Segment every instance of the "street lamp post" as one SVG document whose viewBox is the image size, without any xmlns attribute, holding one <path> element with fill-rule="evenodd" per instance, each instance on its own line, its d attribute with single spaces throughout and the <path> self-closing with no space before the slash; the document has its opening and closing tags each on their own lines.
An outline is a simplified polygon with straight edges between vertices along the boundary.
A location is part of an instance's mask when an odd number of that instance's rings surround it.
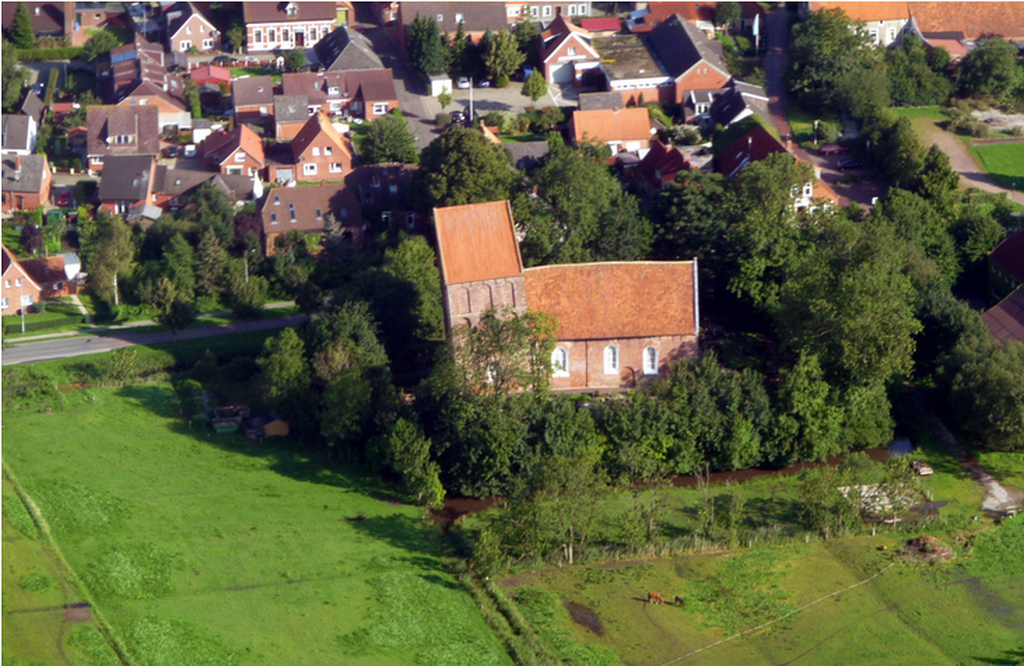
<svg viewBox="0 0 1024 666">
<path fill-rule="evenodd" d="M 25 308 L 23 300 L 23 296 L 22 292 L 23 290 L 22 286 L 19 280 L 19 305 L 21 317 L 21 333 L 25 335 Z"/>
</svg>

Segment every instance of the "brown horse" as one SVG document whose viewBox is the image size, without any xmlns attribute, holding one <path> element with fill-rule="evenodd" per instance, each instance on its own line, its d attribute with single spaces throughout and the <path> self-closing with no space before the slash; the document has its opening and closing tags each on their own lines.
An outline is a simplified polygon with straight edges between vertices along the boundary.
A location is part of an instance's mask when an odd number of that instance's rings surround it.
<svg viewBox="0 0 1024 666">
<path fill-rule="evenodd" d="M 675 603 L 676 605 L 681 607 L 685 605 L 684 601 L 680 596 L 676 596 L 675 599 Z"/>
<path fill-rule="evenodd" d="M 664 598 L 658 593 L 652 591 L 648 593 L 648 603 L 653 604 L 664 604 L 665 602 Z"/>
</svg>

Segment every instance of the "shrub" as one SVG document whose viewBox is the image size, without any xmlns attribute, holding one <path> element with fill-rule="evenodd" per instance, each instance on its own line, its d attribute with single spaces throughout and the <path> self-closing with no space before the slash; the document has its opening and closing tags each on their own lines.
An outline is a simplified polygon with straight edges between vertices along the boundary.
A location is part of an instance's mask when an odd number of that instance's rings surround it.
<svg viewBox="0 0 1024 666">
<path fill-rule="evenodd" d="M 502 74 L 495 77 L 495 86 L 498 88 L 507 88 L 510 82 L 509 75 Z"/>
<path fill-rule="evenodd" d="M 439 112 L 435 117 L 435 122 L 436 126 L 443 129 L 448 126 L 451 122 L 451 118 L 450 114 L 443 112 Z"/>
<path fill-rule="evenodd" d="M 55 589 L 57 586 L 55 579 L 48 575 L 43 573 L 32 573 L 21 577 L 18 581 L 18 585 L 21 589 L 31 593 L 39 593 L 51 589 Z"/>
</svg>

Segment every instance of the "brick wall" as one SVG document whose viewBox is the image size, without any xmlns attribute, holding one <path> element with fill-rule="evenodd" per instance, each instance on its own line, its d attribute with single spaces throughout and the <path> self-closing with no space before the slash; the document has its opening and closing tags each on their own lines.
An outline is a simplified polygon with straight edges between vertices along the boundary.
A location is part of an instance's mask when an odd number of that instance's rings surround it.
<svg viewBox="0 0 1024 666">
<path fill-rule="evenodd" d="M 455 325 L 477 325 L 482 315 L 492 307 L 497 309 L 512 308 L 522 312 L 526 307 L 525 280 L 523 276 L 478 281 L 444 286 L 444 305 L 448 327 Z"/>
<path fill-rule="evenodd" d="M 556 347 L 567 350 L 569 362 L 569 376 L 552 376 L 551 387 L 556 390 L 578 390 L 608 388 L 632 388 L 642 383 L 654 380 L 658 375 L 644 375 L 644 351 L 652 346 L 658 351 L 658 370 L 661 375 L 670 363 L 680 359 L 695 356 L 698 348 L 697 337 L 693 335 L 665 336 L 611 340 L 560 340 Z M 605 374 L 605 349 L 612 344 L 618 349 L 619 369 L 618 374 Z"/>
</svg>

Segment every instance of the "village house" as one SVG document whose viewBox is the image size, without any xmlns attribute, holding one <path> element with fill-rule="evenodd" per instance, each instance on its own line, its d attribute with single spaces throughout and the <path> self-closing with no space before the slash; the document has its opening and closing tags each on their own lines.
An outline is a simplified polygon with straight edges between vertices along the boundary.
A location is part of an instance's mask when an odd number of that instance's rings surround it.
<svg viewBox="0 0 1024 666">
<path fill-rule="evenodd" d="M 839 8 L 855 23 L 859 25 L 870 36 L 872 45 L 887 46 L 900 42 L 904 31 L 910 20 L 909 2 L 800 2 L 798 6 L 798 12 L 803 19 L 811 12 Z"/>
<path fill-rule="evenodd" d="M 71 2 L 24 2 L 32 20 L 32 25 L 34 32 L 37 36 L 47 36 L 62 37 L 71 33 L 71 21 L 75 3 Z M 9 31 L 13 25 L 19 2 L 3 2 L 2 7 L 2 26 L 5 33 Z"/>
<path fill-rule="evenodd" d="M 436 18 L 440 33 L 453 36 L 457 33 L 459 24 L 462 23 L 466 38 L 477 44 L 489 28 L 494 33 L 507 26 L 509 22 L 508 9 L 500 2 L 398 2 L 398 18 L 391 26 L 391 35 L 396 42 L 406 48 L 406 28 L 419 16 Z M 553 13 L 549 19 L 554 17 Z"/>
<path fill-rule="evenodd" d="M 585 142 L 593 142 L 609 145 L 613 155 L 621 151 L 636 153 L 642 158 L 646 155 L 651 143 L 653 134 L 650 119 L 649 110 L 645 107 L 634 107 L 614 110 L 574 111 L 568 125 L 569 135 L 577 146 Z"/>
<path fill-rule="evenodd" d="M 2 274 L 0 288 L 0 309 L 4 314 L 19 313 L 23 310 L 27 311 L 34 304 L 44 299 L 44 292 L 40 285 L 36 283 L 10 250 L 5 246 L 1 246 L 2 250 Z"/>
<path fill-rule="evenodd" d="M 783 143 L 773 136 L 762 125 L 757 125 L 718 154 L 716 158 L 718 171 L 728 178 L 732 178 L 751 163 L 762 160 L 774 153 L 782 153 L 791 154 Z M 814 211 L 819 204 L 838 208 L 839 198 L 835 191 L 821 179 L 820 170 L 814 167 L 812 179 L 791 193 L 795 211 L 807 210 Z"/>
<path fill-rule="evenodd" d="M 653 141 L 649 152 L 638 164 L 635 171 L 635 175 L 648 195 L 653 195 L 666 188 L 673 182 L 679 172 L 689 170 L 693 168 L 682 149 L 671 145 L 667 146 L 659 141 Z"/>
<path fill-rule="evenodd" d="M 23 310 L 28 311 L 36 304 L 44 300 L 59 298 L 76 292 L 77 280 L 81 266 L 75 254 L 61 254 L 50 257 L 22 260 L 17 259 L 6 246 L 2 246 L 2 274 L 0 286 L 0 310 L 5 314 L 19 314 Z"/>
<path fill-rule="evenodd" d="M 213 23 L 191 2 L 178 2 L 166 9 L 164 16 L 167 23 L 167 42 L 169 50 L 181 53 L 190 53 L 193 49 L 200 52 L 218 51 L 222 49 L 222 36 Z"/>
<path fill-rule="evenodd" d="M 103 171 L 106 158 L 114 156 L 145 155 L 155 158 L 159 153 L 159 111 L 154 107 L 145 106 L 133 107 L 125 107 L 98 105 L 89 107 L 87 111 L 86 150 L 88 169 L 92 172 Z"/>
<path fill-rule="evenodd" d="M 916 35 L 930 48 L 945 47 L 954 61 L 961 58 L 972 50 L 980 39 L 997 36 L 1017 44 L 1019 49 L 1024 43 L 1024 12 L 1019 4 L 1004 2 L 908 2 L 910 19 L 907 25 L 907 33 Z"/>
<path fill-rule="evenodd" d="M 7 155 L 20 155 L 25 156 L 35 153 L 36 139 L 38 128 L 35 120 L 31 116 L 14 114 L 2 114 L 2 140 L 0 154 Z"/>
<path fill-rule="evenodd" d="M 65 16 L 73 17 L 71 25 L 71 46 L 82 46 L 89 40 L 96 29 L 130 27 L 131 22 L 123 2 L 71 2 L 65 3 Z"/>
<path fill-rule="evenodd" d="M 561 15 L 569 18 L 591 16 L 592 12 L 592 3 L 588 0 L 581 2 L 567 2 L 537 1 L 529 0 L 518 2 L 506 0 L 504 4 L 508 23 L 516 23 L 523 20 L 538 21 L 546 24 Z"/>
<path fill-rule="evenodd" d="M 1004 298 L 1024 284 L 1024 231 L 1019 231 L 1007 238 L 988 254 L 988 273 L 989 295 L 992 301 L 998 301 Z"/>
<path fill-rule="evenodd" d="M 1005 344 L 1012 341 L 1024 342 L 1024 287 L 1018 287 L 1008 296 L 986 311 L 982 316 L 982 322 L 986 327 L 993 339 Z"/>
<path fill-rule="evenodd" d="M 248 125 L 240 124 L 232 130 L 216 132 L 207 137 L 199 147 L 200 153 L 208 167 L 224 174 L 242 174 L 250 177 L 261 173 L 266 166 L 266 160 L 263 141 Z"/>
<path fill-rule="evenodd" d="M 256 77 L 235 79 L 232 84 L 232 102 L 237 122 L 241 123 L 252 122 L 263 122 L 272 120 L 274 115 L 274 84 L 270 75 Z"/>
<path fill-rule="evenodd" d="M 150 203 L 153 194 L 154 174 L 157 163 L 152 155 L 125 155 L 123 156 L 111 156 L 106 159 L 99 187 L 98 196 L 100 200 L 99 210 L 115 215 L 119 215 L 127 218 L 131 210 L 136 208 L 151 217 L 155 213 L 154 221 L 158 217 L 161 211 Z M 146 206 L 150 206 L 150 210 L 142 210 Z"/>
<path fill-rule="evenodd" d="M 368 38 L 356 31 L 345 27 L 339 27 L 315 44 L 314 50 L 320 62 L 320 68 L 324 71 L 339 71 L 384 69 L 381 59 L 375 52 Z"/>
<path fill-rule="evenodd" d="M 37 94 L 33 92 L 29 92 L 25 96 L 19 108 L 18 115 L 30 116 L 35 122 L 38 129 L 44 123 L 46 116 L 46 108 L 43 99 Z"/>
<path fill-rule="evenodd" d="M 335 129 L 326 113 L 319 111 L 309 119 L 290 143 L 290 162 L 281 164 L 271 164 L 268 173 L 268 179 L 274 182 L 287 182 L 293 180 L 299 182 L 340 181 L 352 170 L 355 157 L 353 148 L 349 139 L 343 136 Z"/>
<path fill-rule="evenodd" d="M 159 164 L 154 171 L 153 184 L 150 203 L 160 208 L 164 212 L 176 211 L 186 207 L 189 199 L 205 182 L 210 182 L 237 204 L 251 199 L 261 186 L 257 186 L 258 178 L 235 174 L 224 174 L 207 171 L 197 171 L 182 169 L 172 169 Z"/>
<path fill-rule="evenodd" d="M 262 222 L 264 255 L 273 256 L 278 237 L 294 231 L 306 234 L 313 233 L 320 234 L 324 233 L 328 215 L 333 215 L 343 237 L 354 245 L 360 244 L 364 228 L 361 208 L 355 193 L 343 183 L 300 187 L 279 187 L 270 189 L 260 203 L 258 213 Z"/>
<path fill-rule="evenodd" d="M 379 223 L 382 228 L 395 233 L 400 229 L 410 233 L 416 231 L 423 221 L 417 211 L 417 202 L 412 200 L 409 185 L 419 166 L 412 164 L 384 164 L 359 166 L 352 170 L 345 178 L 346 187 L 357 194 L 364 223 Z"/>
<path fill-rule="evenodd" d="M 548 83 L 563 86 L 572 85 L 583 82 L 588 73 L 596 72 L 601 63 L 601 57 L 591 44 L 592 35 L 581 28 L 576 27 L 562 15 L 556 17 L 537 39 L 537 46 L 543 74 Z"/>
<path fill-rule="evenodd" d="M 649 30 L 677 14 L 703 32 L 709 35 L 716 31 L 715 16 L 718 2 L 651 2 L 646 4 L 649 14 L 644 16 L 640 31 Z M 741 16 L 729 28 L 735 31 L 744 32 L 752 27 L 755 17 L 759 17 L 760 26 L 764 26 L 764 21 L 766 16 L 764 8 L 758 2 L 740 2 Z"/>
<path fill-rule="evenodd" d="M 475 326 L 490 309 L 522 312 L 528 309 L 553 316 L 557 322 L 557 344 L 550 360 L 552 371 L 551 385 L 554 390 L 574 391 L 633 388 L 662 374 L 672 361 L 696 356 L 699 336 L 696 261 L 674 262 L 612 262 L 523 268 L 509 202 L 505 201 L 434 209 L 446 327 Z M 648 306 L 653 302 L 660 304 L 656 309 Z"/>
<path fill-rule="evenodd" d="M 274 135 L 277 140 L 293 138 L 305 125 L 311 115 L 308 95 L 274 95 L 274 107 L 275 111 L 274 118 Z"/>
<path fill-rule="evenodd" d="M 182 65 L 170 54 L 165 54 L 162 46 L 148 41 L 136 34 L 134 41 L 110 51 L 110 63 L 104 63 L 99 69 L 100 86 L 108 102 L 122 107 L 151 106 L 159 110 L 159 127 L 189 128 L 191 124 L 191 112 L 184 99 L 184 83 L 180 75 L 167 71 L 170 64 Z"/>
<path fill-rule="evenodd" d="M 223 67 L 212 65 L 203 65 L 190 71 L 189 76 L 196 85 L 211 84 L 219 87 L 223 85 L 230 90 L 231 78 L 230 71 Z"/>
<path fill-rule="evenodd" d="M 371 121 L 399 107 L 398 96 L 395 88 L 392 70 L 388 69 L 299 73 L 285 74 L 282 78 L 282 93 L 288 96 L 303 95 L 307 97 L 311 113 L 321 110 L 333 116 L 339 115 L 356 117 Z"/>
<path fill-rule="evenodd" d="M 288 51 L 296 48 L 309 49 L 335 29 L 337 18 L 337 5 L 333 2 L 292 1 L 294 2 L 244 2 L 244 15 L 246 27 L 246 46 L 249 53 L 276 51 Z"/>
<path fill-rule="evenodd" d="M 46 155 L 19 155 L 14 154 L 2 156 L 2 213 L 34 210 L 41 206 L 45 206 L 49 201 L 52 184 L 52 173 Z"/>
<path fill-rule="evenodd" d="M 692 90 L 687 93 L 682 109 L 685 121 L 698 126 L 705 132 L 720 125 L 726 128 L 756 113 L 771 123 L 767 108 L 769 99 L 767 93 L 760 87 L 733 79 L 726 88 L 709 90 Z"/>
<path fill-rule="evenodd" d="M 622 30 L 622 23 L 618 16 L 598 18 L 589 18 L 581 19 L 580 24 L 581 28 L 595 36 L 606 36 L 618 33 Z"/>
</svg>

